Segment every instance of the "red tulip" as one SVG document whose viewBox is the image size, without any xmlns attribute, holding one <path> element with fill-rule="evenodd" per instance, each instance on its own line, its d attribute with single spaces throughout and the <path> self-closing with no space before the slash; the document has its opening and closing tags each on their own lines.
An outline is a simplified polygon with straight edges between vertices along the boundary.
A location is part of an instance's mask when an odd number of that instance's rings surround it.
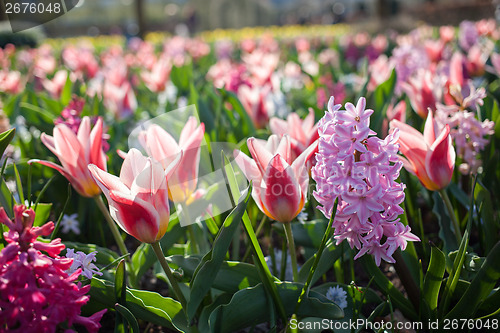
<svg viewBox="0 0 500 333">
<path fill-rule="evenodd" d="M 57 156 L 62 165 L 58 165 L 52 162 L 40 160 L 30 160 L 29 163 L 35 162 L 55 169 L 65 176 L 79 194 L 86 197 L 93 197 L 99 195 L 101 192 L 99 188 L 95 183 L 87 167 L 90 164 L 95 164 L 101 169 L 106 170 L 106 156 L 102 148 L 103 122 L 100 116 L 91 132 L 91 122 L 89 117 L 84 117 L 80 125 L 76 134 L 65 124 L 59 124 L 54 127 L 53 137 L 42 133 L 41 139 L 45 146 Z"/>
<path fill-rule="evenodd" d="M 168 133 L 158 125 L 152 125 L 145 131 L 140 134 L 140 141 L 142 145 L 146 150 L 149 156 L 162 164 L 165 169 L 175 160 L 182 151 L 182 157 L 179 164 L 179 167 L 174 170 L 169 180 L 169 198 L 175 202 L 186 202 L 191 196 L 197 187 L 199 163 L 200 159 L 200 146 L 204 136 L 204 124 L 197 125 L 196 118 L 190 117 L 187 122 L 182 131 L 179 139 L 179 143 Z"/>
<path fill-rule="evenodd" d="M 142 155 L 137 149 L 131 149 L 124 160 L 119 178 L 102 170 L 98 166 L 91 164 L 88 168 L 96 182 L 107 198 L 111 216 L 124 231 L 142 242 L 153 243 L 161 239 L 166 232 L 169 220 L 169 209 L 167 180 L 177 166 L 181 158 L 180 153 L 165 171 L 160 163 Z"/>
<path fill-rule="evenodd" d="M 317 148 L 318 141 L 314 142 L 299 156 L 292 162 L 290 138 L 286 134 L 280 140 L 276 135 L 272 135 L 267 142 L 253 138 L 248 139 L 247 143 L 253 160 L 239 151 L 235 151 L 235 160 L 245 175 L 247 179 L 254 182 L 252 195 L 259 208 L 271 219 L 284 223 L 291 222 L 301 211 L 305 203 L 308 189 L 309 175 L 307 165 Z"/>
<path fill-rule="evenodd" d="M 433 117 L 432 111 L 429 111 L 425 126 L 423 135 L 411 126 L 397 120 L 391 120 L 390 127 L 399 129 L 399 138 L 400 150 L 406 158 L 401 158 L 406 169 L 416 175 L 424 186 L 428 189 L 433 191 L 443 189 L 450 183 L 455 165 L 455 159 L 456 155 L 451 140 L 449 124 L 447 125 L 439 132 L 437 124 Z"/>
</svg>

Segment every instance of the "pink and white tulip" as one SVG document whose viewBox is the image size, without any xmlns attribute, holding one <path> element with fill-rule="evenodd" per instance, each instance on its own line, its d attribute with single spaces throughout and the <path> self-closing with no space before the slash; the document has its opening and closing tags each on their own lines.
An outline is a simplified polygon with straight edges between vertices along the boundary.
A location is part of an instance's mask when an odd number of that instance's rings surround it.
<svg viewBox="0 0 500 333">
<path fill-rule="evenodd" d="M 168 226 L 170 214 L 168 196 L 167 180 L 178 165 L 181 158 L 181 153 L 165 170 L 160 163 L 148 157 L 143 156 L 137 149 L 131 149 L 124 160 L 119 178 L 102 170 L 98 166 L 91 164 L 88 168 L 99 187 L 105 195 L 109 204 L 110 214 L 123 231 L 143 242 L 152 243 L 159 241 L 164 235 Z"/>
<path fill-rule="evenodd" d="M 288 133 L 290 139 L 292 152 L 292 161 L 296 158 L 314 142 L 319 138 L 317 124 L 315 124 L 314 112 L 311 108 L 307 116 L 303 121 L 296 113 L 290 113 L 288 116 L 286 121 L 275 117 L 271 118 L 270 123 L 270 128 L 273 133 L 281 137 Z"/>
<path fill-rule="evenodd" d="M 400 151 L 406 157 L 401 159 L 406 169 L 417 176 L 423 185 L 428 189 L 434 191 L 444 189 L 450 182 L 454 171 L 456 154 L 452 142 L 450 134 L 450 127 L 447 123 L 442 130 L 438 130 L 438 125 L 433 116 L 433 112 L 429 112 L 426 122 L 423 135 L 413 127 L 397 120 L 392 120 L 390 124 L 390 128 L 397 128 L 401 131 L 398 142 L 400 145 Z"/>
<path fill-rule="evenodd" d="M 145 131 L 141 132 L 139 139 L 142 145 L 146 150 L 147 154 L 160 163 L 165 169 L 181 154 L 183 154 L 178 166 L 172 173 L 169 179 L 169 198 L 175 202 L 185 202 L 189 200 L 196 189 L 197 185 L 200 156 L 200 146 L 203 139 L 205 130 L 203 122 L 198 127 L 196 118 L 190 117 L 182 131 L 178 142 L 167 132 L 158 125 L 152 125 Z"/>
<path fill-rule="evenodd" d="M 29 163 L 39 163 L 57 170 L 70 182 L 75 190 L 81 195 L 87 197 L 93 197 L 99 195 L 101 191 L 94 181 L 87 167 L 90 164 L 94 164 L 102 170 L 106 170 L 106 156 L 102 148 L 103 128 L 103 119 L 99 117 L 93 129 L 91 131 L 91 121 L 89 117 L 84 117 L 78 129 L 77 133 L 64 124 L 59 124 L 55 126 L 53 136 L 42 133 L 41 140 L 49 150 L 57 156 L 62 165 L 59 165 L 49 161 L 39 160 L 30 160 Z"/>
<path fill-rule="evenodd" d="M 249 181 L 253 182 L 252 195 L 258 207 L 270 218 L 282 223 L 291 222 L 301 211 L 305 203 L 308 190 L 309 174 L 307 165 L 317 148 L 318 142 L 316 141 L 312 144 L 299 156 L 292 163 L 291 141 L 289 136 L 285 135 L 280 139 L 275 135 L 271 135 L 267 142 L 254 138 L 248 138 L 247 145 L 254 160 L 239 151 L 235 151 L 235 160 Z"/>
</svg>

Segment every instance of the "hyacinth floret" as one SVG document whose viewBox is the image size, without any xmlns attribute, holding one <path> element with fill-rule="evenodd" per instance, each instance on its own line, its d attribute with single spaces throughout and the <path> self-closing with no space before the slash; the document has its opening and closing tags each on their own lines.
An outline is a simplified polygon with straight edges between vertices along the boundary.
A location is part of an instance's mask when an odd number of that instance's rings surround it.
<svg viewBox="0 0 500 333">
<path fill-rule="evenodd" d="M 81 317 L 81 307 L 88 302 L 90 296 L 86 295 L 91 285 L 82 286 L 75 282 L 81 272 L 81 268 L 70 275 L 66 272 L 72 264 L 73 260 L 59 255 L 65 247 L 58 238 L 47 243 L 36 239 L 40 236 L 49 236 L 55 228 L 53 222 L 49 222 L 40 227 L 33 227 L 35 213 L 33 209 L 28 209 L 23 205 L 15 205 L 14 210 L 14 216 L 12 220 L 8 217 L 3 207 L 0 208 L 0 222 L 7 226 L 10 230 L 4 233 L 4 239 L 8 244 L 0 253 L 0 332 L 17 332 L 21 333 L 40 332 L 55 332 L 62 329 L 66 332 L 75 332 L 70 328 L 75 324 L 82 325 L 90 332 L 97 332 L 100 327 L 99 322 L 106 310 L 102 310 L 89 317 Z"/>
<path fill-rule="evenodd" d="M 370 116 L 374 111 L 366 108 L 366 98 L 360 98 L 356 106 L 347 102 L 344 109 L 331 98 L 328 103 L 328 110 L 318 124 L 319 136 L 319 148 L 316 157 L 317 162 L 312 171 L 312 176 L 317 184 L 314 195 L 320 204 L 319 209 L 327 218 L 331 217 L 335 199 L 339 199 L 337 210 L 333 223 L 334 235 L 338 245 L 345 239 L 352 248 L 356 247 L 359 251 L 355 259 L 369 253 L 374 257 L 376 264 L 380 265 L 382 259 L 388 262 L 394 263 L 393 253 L 399 248 L 405 249 L 408 241 L 419 241 L 418 237 L 411 233 L 411 229 L 400 221 L 399 216 L 404 211 L 400 206 L 405 197 L 404 193 L 405 185 L 397 181 L 402 165 L 397 156 L 399 131 L 394 129 L 385 139 L 378 138 L 370 128 Z"/>
</svg>

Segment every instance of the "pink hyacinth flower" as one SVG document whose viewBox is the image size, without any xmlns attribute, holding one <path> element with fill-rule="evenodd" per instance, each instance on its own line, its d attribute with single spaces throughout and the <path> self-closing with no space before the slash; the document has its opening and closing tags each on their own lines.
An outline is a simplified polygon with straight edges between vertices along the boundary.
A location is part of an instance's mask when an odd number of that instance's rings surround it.
<svg viewBox="0 0 500 333">
<path fill-rule="evenodd" d="M 430 111 L 425 124 L 423 135 L 411 126 L 396 120 L 392 120 L 390 124 L 391 128 L 397 128 L 401 131 L 398 142 L 400 145 L 400 150 L 406 158 L 401 158 L 406 169 L 417 176 L 423 185 L 428 189 L 433 191 L 443 189 L 450 183 L 454 171 L 456 153 L 451 141 L 450 128 L 448 124 L 440 131 L 431 111 Z"/>
<path fill-rule="evenodd" d="M 65 124 L 59 124 L 54 127 L 53 137 L 42 132 L 41 139 L 45 146 L 55 154 L 61 163 L 61 166 L 49 161 L 33 159 L 28 163 L 39 163 L 57 170 L 65 177 L 66 177 L 76 191 L 81 195 L 87 197 L 93 197 L 99 195 L 101 192 L 99 188 L 95 183 L 87 167 L 90 164 L 94 164 L 102 170 L 106 170 L 106 156 L 102 147 L 103 125 L 102 118 L 99 117 L 93 129 L 91 131 L 91 121 L 89 117 L 84 117 L 80 125 L 76 134 Z"/>
<path fill-rule="evenodd" d="M 170 216 L 168 196 L 167 180 L 178 165 L 182 155 L 178 155 L 165 171 L 160 163 L 142 155 L 137 149 L 131 149 L 124 160 L 119 178 L 102 170 L 97 166 L 92 164 L 88 166 L 90 172 L 108 200 L 111 216 L 124 231 L 142 242 L 153 243 L 161 239 L 166 232 Z"/>
<path fill-rule="evenodd" d="M 307 167 L 308 161 L 312 158 L 317 147 L 317 140 L 312 144 L 299 156 L 292 162 L 290 138 L 286 134 L 280 140 L 277 135 L 273 135 L 266 141 L 253 138 L 248 138 L 247 145 L 254 160 L 239 151 L 235 151 L 235 160 L 249 181 L 253 181 L 253 188 L 252 195 L 259 208 L 270 218 L 282 223 L 291 222 L 301 211 L 305 203 L 308 189 L 309 176 Z"/>
</svg>

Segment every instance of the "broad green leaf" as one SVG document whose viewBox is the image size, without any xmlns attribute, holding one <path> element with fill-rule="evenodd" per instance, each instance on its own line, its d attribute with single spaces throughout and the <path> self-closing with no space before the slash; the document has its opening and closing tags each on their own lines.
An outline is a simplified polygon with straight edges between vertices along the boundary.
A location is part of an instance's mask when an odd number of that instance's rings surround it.
<svg viewBox="0 0 500 333">
<path fill-rule="evenodd" d="M 243 225 L 247 236 L 255 255 L 254 258 L 254 262 L 257 268 L 262 281 L 266 290 L 271 296 L 282 320 L 287 320 L 283 303 L 279 296 L 277 288 L 274 283 L 274 279 L 264 258 L 262 251 L 251 222 L 247 213 L 245 212 L 242 218 Z M 238 199 L 240 193 L 237 180 L 231 164 L 225 155 L 223 153 L 224 169 L 223 167 L 224 174 L 229 185 L 230 194 L 231 194 L 234 202 Z"/>
<path fill-rule="evenodd" d="M 15 202 L 12 194 L 6 184 L 4 178 L 0 179 L 0 203 L 2 207 L 6 210 L 8 216 L 12 217 L 13 215 L 13 208 L 14 202 Z"/>
<path fill-rule="evenodd" d="M 481 303 L 477 314 L 482 317 L 488 317 L 492 315 L 495 315 L 500 309 L 500 288 L 496 288 L 487 298 L 486 297 L 482 303 Z"/>
<path fill-rule="evenodd" d="M 439 236 L 444 244 L 443 249 L 445 253 L 455 250 L 458 248 L 457 240 L 454 233 L 451 228 L 452 222 L 445 207 L 442 199 L 437 191 L 432 194 L 432 197 L 434 202 L 433 213 L 437 216 L 438 220 L 439 227 Z"/>
<path fill-rule="evenodd" d="M 246 193 L 241 198 L 238 204 L 231 212 L 226 219 L 217 236 L 213 244 L 212 248 L 202 259 L 194 274 L 193 280 L 191 284 L 191 288 L 190 299 L 187 306 L 187 311 L 189 320 L 193 319 L 198 307 L 209 290 L 225 258 L 234 234 L 238 228 L 242 217 L 245 212 L 250 196 L 252 189 L 251 185 L 246 189 Z"/>
<path fill-rule="evenodd" d="M 0 133 L 0 158 L 2 157 L 5 150 L 14 137 L 15 135 L 15 128 L 13 128 L 4 132 Z"/>
<path fill-rule="evenodd" d="M 218 89 L 222 96 L 224 101 L 228 102 L 232 106 L 233 110 L 229 110 L 224 107 L 229 119 L 233 119 L 232 124 L 238 135 L 237 138 L 252 136 L 255 132 L 255 128 L 252 120 L 236 95 L 232 92 L 228 91 L 224 89 Z M 240 119 L 235 119 L 234 115 L 230 114 L 232 111 L 236 112 Z"/>
<path fill-rule="evenodd" d="M 344 252 L 342 246 L 337 246 L 330 240 L 326 245 L 324 249 L 315 272 L 311 281 L 311 285 L 314 285 L 317 280 L 324 274 L 333 267 L 333 263 L 337 260 L 342 256 Z M 304 282 L 306 281 L 311 268 L 314 261 L 314 256 L 313 256 L 303 264 L 299 272 L 298 278 L 299 282 Z"/>
<path fill-rule="evenodd" d="M 443 294 L 442 300 L 439 305 L 439 317 L 443 317 L 448 310 L 452 297 L 454 296 L 455 290 L 460 279 L 460 276 L 466 256 L 466 253 L 469 242 L 469 237 L 471 229 L 473 212 L 474 208 L 474 195 L 472 195 L 470 199 L 469 212 L 469 217 L 466 230 L 463 235 L 458 252 L 455 259 L 453 263 L 453 268 L 447 280 Z M 475 191 L 475 187 L 477 182 L 475 177 L 473 188 L 473 194 Z"/>
<path fill-rule="evenodd" d="M 426 301 L 428 305 L 430 310 L 433 311 L 437 309 L 439 292 L 443 279 L 445 271 L 445 255 L 436 246 L 432 246 L 431 251 L 431 256 L 428 268 L 424 280 L 423 292 L 423 297 Z"/>
<path fill-rule="evenodd" d="M 39 203 L 36 207 L 35 212 L 36 216 L 35 214 L 34 226 L 40 226 L 44 224 L 48 221 L 50 214 L 52 206 L 52 203 Z"/>
<path fill-rule="evenodd" d="M 181 304 L 172 298 L 164 297 L 159 294 L 154 292 L 138 290 L 127 288 L 126 302 L 128 310 L 138 319 L 144 320 L 153 324 L 176 329 L 182 332 L 189 332 L 187 322 L 183 312 Z M 115 307 L 114 287 L 113 283 L 93 277 L 92 279 L 90 293 L 91 299 L 104 305 L 109 308 Z"/>
<path fill-rule="evenodd" d="M 22 183 L 21 181 L 19 172 L 15 163 L 13 164 L 13 168 L 14 170 L 16 183 L 17 193 L 19 197 L 20 202 L 18 203 L 24 205 L 25 203 L 23 189 Z"/>
<path fill-rule="evenodd" d="M 260 281 L 260 279 L 255 266 L 250 264 L 234 261 L 224 261 L 221 266 L 214 281 L 213 280 L 212 288 L 227 292 L 234 293 L 239 290 L 257 285 Z M 201 260 L 200 256 L 186 256 L 176 255 L 167 257 L 167 260 L 172 264 L 182 268 L 185 277 L 191 278 L 195 271 Z"/>
<path fill-rule="evenodd" d="M 368 255 L 364 255 L 361 259 L 364 267 L 366 271 L 369 275 L 373 277 L 374 282 L 383 293 L 389 297 L 390 297 L 395 306 L 399 308 L 405 317 L 411 320 L 418 320 L 418 315 L 412 304 L 410 302 L 392 283 L 379 268 L 375 263 L 372 257 Z"/>
<path fill-rule="evenodd" d="M 490 251 L 498 240 L 498 233 L 499 229 L 498 222 L 498 216 L 496 219 L 490 192 L 479 182 L 476 185 L 475 192 L 474 194 L 476 202 L 480 203 L 479 218 L 479 224 L 481 240 L 484 249 L 484 253 L 489 253 Z"/>
<path fill-rule="evenodd" d="M 116 269 L 115 276 L 115 296 L 116 302 L 125 305 L 126 297 L 126 268 L 125 261 L 123 258 L 119 263 Z"/>
<path fill-rule="evenodd" d="M 133 333 L 138 333 L 140 332 L 139 325 L 136 319 L 130 310 L 129 310 L 124 306 L 118 303 L 116 304 L 115 305 L 115 310 L 126 319 Z"/>
<path fill-rule="evenodd" d="M 244 289 L 236 293 L 228 304 L 218 306 L 210 315 L 209 322 L 211 332 L 233 332 L 251 326 L 270 321 L 271 318 L 264 285 L 260 284 L 252 288 Z M 309 297 L 304 298 L 303 304 L 299 309 L 297 315 L 303 317 L 309 317 L 314 316 L 334 320 L 342 319 L 344 315 L 343 311 L 334 303 L 330 301 L 324 296 L 311 290 Z M 294 311 L 297 300 L 304 285 L 298 283 L 276 282 L 277 289 L 285 307 L 286 315 L 291 316 Z"/>
<path fill-rule="evenodd" d="M 66 105 L 71 101 L 72 93 L 73 83 L 70 78 L 70 74 L 69 76 L 68 74 L 66 82 L 61 93 L 60 99 L 61 103 L 61 104 Z"/>
<path fill-rule="evenodd" d="M 190 82 L 192 82 L 193 71 L 192 69 L 192 65 L 193 64 L 189 63 L 182 66 L 173 66 L 170 74 L 170 78 L 174 84 L 180 91 L 181 95 L 185 94 L 185 93 L 189 92 L 190 86 Z"/>
<path fill-rule="evenodd" d="M 383 120 L 386 116 L 386 112 L 391 102 L 394 92 L 394 90 L 397 80 L 396 70 L 394 68 L 389 78 L 383 83 L 377 86 L 373 94 L 373 105 L 369 106 L 375 110 L 372 116 L 370 122 L 371 128 L 378 133 L 381 133 L 382 124 Z"/>
<path fill-rule="evenodd" d="M 125 276 L 126 270 L 125 265 L 125 261 L 126 260 L 122 259 L 117 266 L 115 274 L 114 291 L 115 289 L 115 310 L 119 304 L 122 306 L 126 305 L 126 281 Z M 115 320 L 115 333 L 126 332 L 125 324 L 122 316 L 121 315 L 122 311 L 118 311 Z"/>
<path fill-rule="evenodd" d="M 486 299 L 497 283 L 500 278 L 500 242 L 498 242 L 489 253 L 481 268 L 477 273 L 475 277 L 460 300 L 446 316 L 446 318 L 473 318 L 479 305 Z"/>
<path fill-rule="evenodd" d="M 292 227 L 295 243 L 302 246 L 309 247 L 317 249 L 321 242 L 325 229 L 329 222 L 325 220 L 314 220 L 312 221 L 304 222 L 292 223 Z"/>
</svg>

